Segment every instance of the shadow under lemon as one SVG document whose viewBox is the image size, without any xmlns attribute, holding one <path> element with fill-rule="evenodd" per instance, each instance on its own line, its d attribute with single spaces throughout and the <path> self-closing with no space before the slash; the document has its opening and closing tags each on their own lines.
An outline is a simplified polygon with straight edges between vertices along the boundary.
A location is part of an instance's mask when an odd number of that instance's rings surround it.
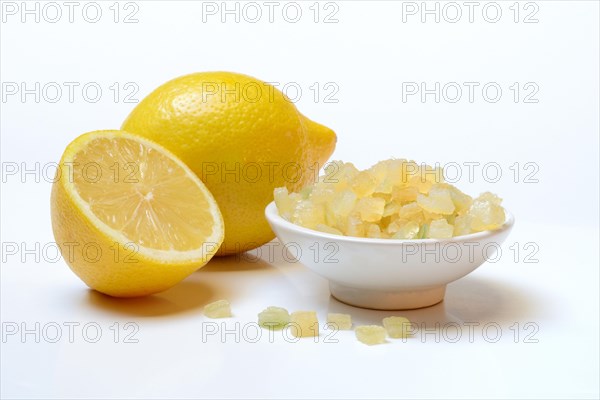
<svg viewBox="0 0 600 400">
<path fill-rule="evenodd" d="M 106 295 L 91 289 L 88 292 L 87 300 L 93 306 L 117 314 L 152 317 L 186 312 L 191 311 L 196 309 L 200 310 L 207 304 L 215 300 L 213 294 L 216 291 L 210 285 L 196 278 L 195 280 L 193 275 L 164 292 L 149 296 L 133 298 L 117 298 Z"/>
<path fill-rule="evenodd" d="M 248 252 L 240 254 L 216 257 L 212 258 L 207 265 L 195 272 L 195 274 L 202 273 L 208 273 L 217 272 L 221 273 L 226 272 L 251 271 L 265 271 L 274 268 L 272 264 Z"/>
<path fill-rule="evenodd" d="M 207 304 L 229 295 L 227 288 L 217 284 L 210 279 L 205 279 L 213 273 L 222 273 L 267 270 L 274 268 L 271 264 L 251 254 L 245 254 L 211 258 L 209 263 L 173 287 L 163 292 L 148 296 L 132 298 L 122 298 L 112 297 L 91 289 L 87 293 L 87 301 L 93 306 L 117 314 L 151 317 L 182 313 L 201 309 Z"/>
</svg>

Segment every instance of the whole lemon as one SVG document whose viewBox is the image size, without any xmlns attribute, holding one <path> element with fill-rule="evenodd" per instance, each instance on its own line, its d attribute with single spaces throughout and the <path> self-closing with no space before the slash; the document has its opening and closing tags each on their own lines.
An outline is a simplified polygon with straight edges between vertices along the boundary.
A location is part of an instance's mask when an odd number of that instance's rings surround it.
<svg viewBox="0 0 600 400">
<path fill-rule="evenodd" d="M 140 102 L 123 123 L 123 130 L 148 138 L 164 146 L 184 161 L 203 181 L 215 198 L 222 213 L 225 225 L 225 238 L 218 254 L 225 255 L 249 250 L 270 241 L 274 236 L 264 216 L 264 207 L 273 200 L 273 188 L 284 186 L 291 190 L 297 190 L 318 177 L 318 171 L 332 154 L 336 143 L 336 135 L 332 130 L 305 117 L 285 95 L 271 84 L 246 75 L 229 72 L 204 72 L 186 75 L 167 82 L 155 90 Z"/>
</svg>

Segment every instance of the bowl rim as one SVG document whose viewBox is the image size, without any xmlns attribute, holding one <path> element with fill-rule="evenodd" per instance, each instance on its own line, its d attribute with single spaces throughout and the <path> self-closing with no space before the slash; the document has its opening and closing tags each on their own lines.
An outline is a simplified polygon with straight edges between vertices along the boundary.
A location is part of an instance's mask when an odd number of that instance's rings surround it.
<svg viewBox="0 0 600 400">
<path fill-rule="evenodd" d="M 513 214 L 505 208 L 506 219 L 504 223 L 500 228 L 493 230 L 488 230 L 450 238 L 438 239 L 433 238 L 421 239 L 397 239 L 375 238 L 364 238 L 358 237 L 337 235 L 318 231 L 301 226 L 288 221 L 279 215 L 275 202 L 271 201 L 265 208 L 265 216 L 269 222 L 286 228 L 293 231 L 320 238 L 350 243 L 368 243 L 376 245 L 392 245 L 419 244 L 444 243 L 477 241 L 496 236 L 505 231 L 512 229 L 515 221 Z"/>
</svg>

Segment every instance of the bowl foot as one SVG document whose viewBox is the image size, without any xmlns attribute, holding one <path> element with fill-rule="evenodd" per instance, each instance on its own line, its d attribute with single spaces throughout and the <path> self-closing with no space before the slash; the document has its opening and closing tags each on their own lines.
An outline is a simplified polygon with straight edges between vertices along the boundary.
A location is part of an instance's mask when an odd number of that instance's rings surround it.
<svg viewBox="0 0 600 400">
<path fill-rule="evenodd" d="M 442 301 L 445 295 L 446 285 L 437 286 L 423 289 L 391 290 L 375 290 L 350 287 L 336 283 L 330 282 L 330 290 L 333 297 L 342 302 L 357 307 L 381 310 L 404 310 L 428 307 L 436 304 Z"/>
</svg>

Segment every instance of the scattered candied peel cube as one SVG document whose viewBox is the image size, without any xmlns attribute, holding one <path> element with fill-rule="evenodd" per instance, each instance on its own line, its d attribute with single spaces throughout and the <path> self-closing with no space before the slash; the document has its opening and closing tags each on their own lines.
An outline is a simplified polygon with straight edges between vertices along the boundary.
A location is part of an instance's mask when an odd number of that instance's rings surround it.
<svg viewBox="0 0 600 400">
<path fill-rule="evenodd" d="M 212 303 L 208 304 L 204 307 L 204 313 L 207 317 L 215 319 L 218 318 L 227 318 L 232 316 L 230 304 L 227 300 L 219 300 Z"/>
<path fill-rule="evenodd" d="M 295 311 L 290 316 L 290 330 L 292 335 L 297 338 L 304 337 L 315 337 L 319 335 L 319 328 L 317 316 L 315 311 Z"/>
<path fill-rule="evenodd" d="M 285 327 L 290 321 L 290 315 L 288 311 L 284 308 L 274 306 L 270 306 L 258 314 L 258 324 L 263 327 L 271 329 L 281 329 Z"/>
<path fill-rule="evenodd" d="M 383 319 L 383 325 L 386 330 L 389 337 L 392 338 L 408 338 L 411 334 L 411 323 L 408 319 L 404 317 L 395 316 L 391 316 Z"/>
<path fill-rule="evenodd" d="M 488 191 L 475 199 L 444 181 L 442 169 L 399 159 L 390 159 L 378 163 L 361 172 L 351 163 L 333 161 L 325 170 L 325 174 L 315 183 L 305 187 L 297 193 L 289 193 L 285 187 L 275 189 L 274 198 L 279 213 L 284 219 L 304 227 L 331 234 L 357 237 L 401 239 L 449 238 L 487 230 L 499 229 L 505 223 L 505 212 L 501 204 L 501 199 Z"/>
<path fill-rule="evenodd" d="M 384 327 L 377 325 L 363 325 L 355 328 L 355 334 L 357 339 L 362 343 L 369 345 L 381 344 L 386 342 L 386 330 Z"/>
</svg>

